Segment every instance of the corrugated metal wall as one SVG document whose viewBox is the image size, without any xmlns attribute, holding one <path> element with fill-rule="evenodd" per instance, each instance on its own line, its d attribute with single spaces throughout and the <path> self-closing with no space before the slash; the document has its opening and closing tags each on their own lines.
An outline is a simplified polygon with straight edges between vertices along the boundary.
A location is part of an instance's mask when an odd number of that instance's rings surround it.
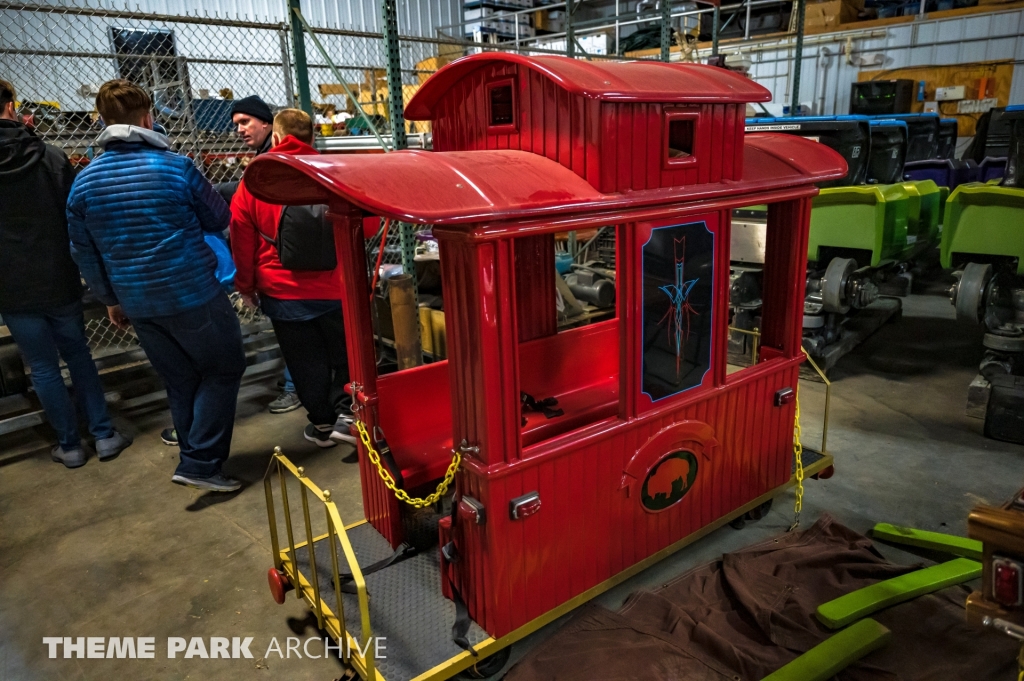
<svg viewBox="0 0 1024 681">
<path fill-rule="evenodd" d="M 815 114 L 846 114 L 849 110 L 850 83 L 856 81 L 858 71 L 933 65 L 949 65 L 983 61 L 1012 60 L 1016 62 L 1010 103 L 1024 103 L 1024 70 L 1019 65 L 1024 63 L 1024 9 L 905 24 L 879 29 L 809 37 L 804 49 L 801 71 L 800 102 L 810 106 Z M 793 47 L 774 48 L 763 46 L 750 53 L 753 64 L 750 76 L 773 92 L 773 104 L 778 107 L 789 102 L 793 61 Z M 852 65 L 843 52 L 848 36 L 853 39 Z M 870 62 L 861 66 L 861 59 Z"/>
<path fill-rule="evenodd" d="M 287 16 L 287 0 L 130 0 L 91 0 L 75 4 L 98 8 L 178 15 L 186 14 L 272 22 L 284 21 Z M 302 0 L 302 11 L 313 26 L 376 32 L 380 30 L 380 0 Z M 451 25 L 462 20 L 462 0 L 397 0 L 399 32 L 404 35 L 435 37 L 437 27 Z M 66 3 L 51 1 L 38 4 L 57 5 Z"/>
</svg>

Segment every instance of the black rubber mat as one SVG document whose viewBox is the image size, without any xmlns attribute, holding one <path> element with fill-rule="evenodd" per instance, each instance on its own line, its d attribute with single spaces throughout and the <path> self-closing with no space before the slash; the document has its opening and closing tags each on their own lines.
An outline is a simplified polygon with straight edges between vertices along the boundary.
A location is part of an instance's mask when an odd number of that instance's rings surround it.
<svg viewBox="0 0 1024 681">
<path fill-rule="evenodd" d="M 378 668 L 387 681 L 407 681 L 459 654 L 461 650 L 450 638 L 455 616 L 455 604 L 442 595 L 438 548 L 435 543 L 412 557 L 383 569 L 366 577 L 373 635 L 383 637 L 386 642 L 385 658 L 377 661 Z M 361 567 L 388 558 L 393 552 L 388 542 L 368 522 L 347 531 Z M 326 539 L 315 543 L 317 570 L 320 576 L 321 598 L 333 610 L 337 610 L 329 549 Z M 343 594 L 347 630 L 361 643 L 362 633 L 357 597 L 351 594 Z M 300 571 L 308 577 L 310 573 L 308 550 L 304 547 L 295 551 Z M 472 644 L 478 644 L 489 636 L 474 622 L 467 636 Z M 822 454 L 805 449 L 802 455 L 804 466 L 810 466 L 822 458 Z M 344 573 L 348 571 L 344 558 L 339 551 L 339 566 Z"/>
<path fill-rule="evenodd" d="M 804 467 L 808 467 L 819 461 L 823 458 L 822 454 L 816 451 L 804 448 L 802 452 L 801 458 Z M 795 474 L 796 466 L 795 454 L 792 465 L 792 473 Z"/>
<path fill-rule="evenodd" d="M 412 557 L 367 576 L 372 634 L 385 640 L 384 658 L 376 661 L 379 670 L 387 681 L 400 681 L 412 679 L 463 651 L 450 638 L 455 616 L 455 604 L 442 595 L 438 548 L 435 544 Z M 368 522 L 347 531 L 361 567 L 389 557 L 393 552 L 388 542 Z M 317 571 L 320 576 L 321 598 L 334 612 L 336 603 L 328 541 L 322 540 L 315 544 Z M 361 642 L 362 633 L 357 596 L 343 593 L 346 626 L 350 634 Z M 309 577 L 309 552 L 304 547 L 295 551 L 300 571 Z M 473 622 L 468 635 L 471 644 L 478 644 L 489 636 Z M 339 550 L 339 567 L 344 573 L 349 570 Z"/>
</svg>

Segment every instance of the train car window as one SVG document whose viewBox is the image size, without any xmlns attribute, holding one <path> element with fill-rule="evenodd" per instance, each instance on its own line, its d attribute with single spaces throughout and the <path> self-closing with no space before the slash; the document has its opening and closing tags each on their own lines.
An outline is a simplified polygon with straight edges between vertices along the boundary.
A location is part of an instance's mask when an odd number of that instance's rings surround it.
<svg viewBox="0 0 1024 681">
<path fill-rule="evenodd" d="M 730 281 L 728 315 L 727 373 L 733 374 L 757 362 L 762 321 L 762 298 L 767 226 L 767 205 L 762 204 L 745 207 L 731 211 L 730 250 Z"/>
<path fill-rule="evenodd" d="M 788 347 L 787 320 L 793 318 L 786 312 L 790 303 L 787 292 L 792 288 L 785 283 L 792 277 L 803 278 L 804 259 L 793 265 L 785 256 L 791 236 L 787 226 L 793 219 L 787 204 L 761 204 L 732 210 L 729 237 L 730 280 L 728 306 L 726 362 L 727 382 L 739 380 L 745 370 L 786 355 L 797 349 Z M 803 318 L 805 327 L 813 323 L 814 317 L 806 308 Z M 801 273 L 794 272 L 793 267 L 799 268 Z"/>
<path fill-rule="evenodd" d="M 696 130 L 700 112 L 688 110 L 669 110 L 664 115 L 664 169 L 676 169 L 681 165 L 688 165 L 696 163 L 697 159 L 695 155 L 696 142 Z"/>
<path fill-rule="evenodd" d="M 515 101 L 513 83 L 512 79 L 488 84 L 489 127 L 514 127 L 516 123 L 515 118 Z"/>
<path fill-rule="evenodd" d="M 641 389 L 653 403 L 702 385 L 712 366 L 713 294 L 715 275 L 715 236 L 704 219 L 654 228 L 641 251 L 642 269 L 642 324 L 641 335 L 642 357 Z"/>
<path fill-rule="evenodd" d="M 616 226 L 554 235 L 555 263 L 553 285 L 548 284 L 524 263 L 519 262 L 520 252 L 533 253 L 537 250 L 536 237 L 522 237 L 514 241 L 517 257 L 517 315 L 520 334 L 519 355 L 522 443 L 524 448 L 616 415 L 619 411 L 620 377 L 619 321 L 616 315 Z M 551 251 L 543 255 L 542 267 L 551 272 Z M 530 282 L 521 282 L 523 276 L 530 276 Z"/>
<path fill-rule="evenodd" d="M 669 159 L 683 158 L 692 156 L 694 144 L 694 120 L 672 120 L 669 124 L 669 138 L 667 152 Z"/>
</svg>

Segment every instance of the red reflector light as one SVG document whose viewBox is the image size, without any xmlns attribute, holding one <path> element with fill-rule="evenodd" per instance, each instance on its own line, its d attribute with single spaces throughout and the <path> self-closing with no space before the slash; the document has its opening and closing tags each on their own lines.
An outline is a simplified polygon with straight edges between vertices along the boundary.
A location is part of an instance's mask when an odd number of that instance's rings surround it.
<svg viewBox="0 0 1024 681">
<path fill-rule="evenodd" d="M 1004 607 L 1016 607 L 1022 605 L 1022 580 L 1024 580 L 1024 567 L 1019 562 L 1006 558 L 994 557 L 992 562 L 993 592 L 994 600 Z"/>
</svg>

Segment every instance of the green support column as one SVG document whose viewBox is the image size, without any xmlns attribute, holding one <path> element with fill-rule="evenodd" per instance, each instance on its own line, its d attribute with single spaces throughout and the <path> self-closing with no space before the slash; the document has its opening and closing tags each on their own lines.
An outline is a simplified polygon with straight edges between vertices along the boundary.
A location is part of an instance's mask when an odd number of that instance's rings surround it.
<svg viewBox="0 0 1024 681">
<path fill-rule="evenodd" d="M 298 15 L 301 11 L 301 0 L 288 0 L 293 47 L 295 73 L 299 96 L 299 107 L 312 117 L 313 113 L 309 84 L 303 27 Z"/>
<path fill-rule="evenodd" d="M 576 41 L 573 20 L 576 2 L 573 0 L 566 0 L 566 16 L 565 20 L 566 32 L 566 55 L 571 58 L 575 58 L 575 45 Z"/>
<path fill-rule="evenodd" d="M 718 56 L 719 52 L 720 13 L 720 6 L 716 4 L 713 10 L 712 39 L 712 56 Z"/>
<path fill-rule="evenodd" d="M 382 0 L 382 10 L 384 47 L 386 52 L 389 99 L 389 115 L 391 124 L 392 144 L 394 150 L 406 149 L 408 145 L 404 119 L 404 110 L 400 48 L 397 25 L 396 0 Z M 413 295 L 418 297 L 418 289 L 415 274 L 415 239 L 412 224 L 405 222 L 399 222 L 399 231 L 403 271 L 413 276 Z"/>
<path fill-rule="evenodd" d="M 795 116 L 800 114 L 799 100 L 801 69 L 806 6 L 805 0 L 797 0 L 793 10 L 797 12 L 795 58 L 793 72 L 793 80 L 792 95 L 790 103 L 790 115 Z"/>
<path fill-rule="evenodd" d="M 660 4 L 661 8 L 661 31 L 660 35 L 661 61 L 666 62 L 670 61 L 671 35 L 671 4 L 669 0 L 661 0 Z"/>
<path fill-rule="evenodd" d="M 393 142 L 393 149 L 404 149 L 408 147 L 404 118 L 404 107 L 401 68 L 401 60 L 397 24 L 396 0 L 383 0 L 382 9 L 384 46 L 386 54 L 389 97 L 389 112 Z"/>
</svg>

